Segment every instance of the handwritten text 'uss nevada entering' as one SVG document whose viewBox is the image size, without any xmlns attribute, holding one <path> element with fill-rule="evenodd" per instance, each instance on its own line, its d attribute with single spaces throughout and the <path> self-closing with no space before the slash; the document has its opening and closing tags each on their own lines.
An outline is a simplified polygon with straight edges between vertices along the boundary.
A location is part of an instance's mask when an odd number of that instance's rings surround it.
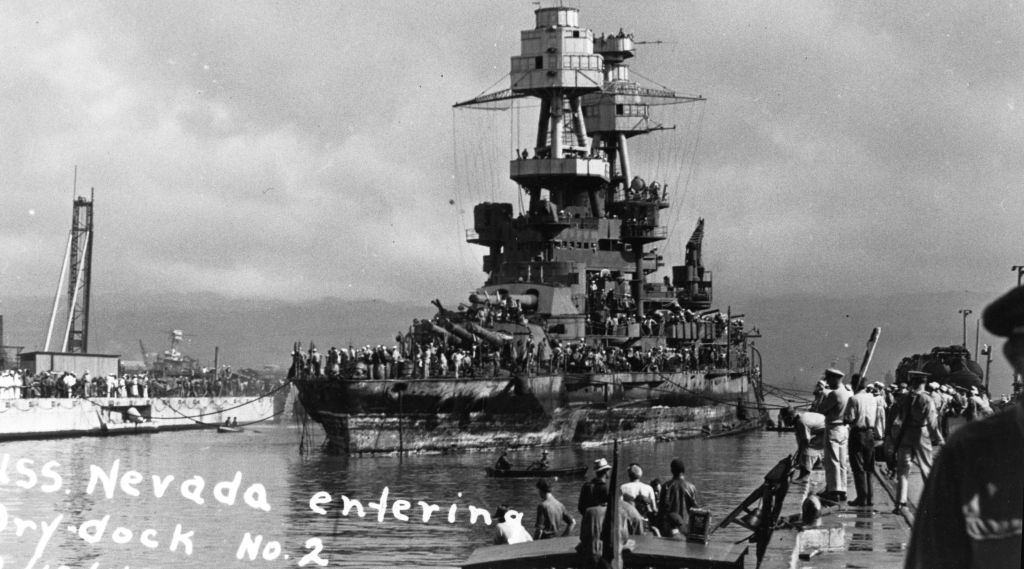
<svg viewBox="0 0 1024 569">
<path fill-rule="evenodd" d="M 271 512 L 271 507 L 264 484 L 251 483 L 242 491 L 242 473 L 237 471 L 230 480 L 216 482 L 208 493 L 206 480 L 197 475 L 176 482 L 175 475 L 151 475 L 148 481 L 142 473 L 131 469 L 122 471 L 120 460 L 115 460 L 106 468 L 90 465 L 88 482 L 83 492 L 90 495 L 100 492 L 110 501 L 120 494 L 129 498 L 139 498 L 148 493 L 158 499 L 171 494 L 178 494 L 185 500 L 199 506 L 214 502 L 230 506 L 236 505 L 240 494 L 242 503 L 259 512 Z M 70 534 L 91 545 L 100 544 L 106 536 L 111 542 L 121 545 L 136 542 L 149 550 L 164 549 L 185 556 L 192 556 L 195 531 L 186 531 L 180 523 L 175 525 L 168 538 L 152 528 L 135 531 L 125 527 L 112 527 L 110 515 L 103 515 L 77 524 L 69 523 L 66 528 Z M 3 453 L 0 457 L 0 486 L 13 485 L 24 490 L 37 490 L 44 493 L 73 492 L 65 484 L 58 461 L 48 461 L 36 470 L 36 462 L 26 458 L 14 459 Z M 358 499 L 340 496 L 340 515 L 366 517 L 366 510 L 375 511 L 377 522 L 383 522 L 388 512 L 396 521 L 411 522 L 410 514 L 426 523 L 443 507 L 420 500 L 415 509 L 409 500 L 395 498 L 389 505 L 389 487 L 383 487 L 378 501 L 364 504 Z M 33 569 L 42 557 L 48 544 L 65 519 L 61 512 L 51 521 L 37 522 L 18 516 L 0 502 L 0 544 L 4 541 L 5 532 L 21 538 L 27 534 L 39 536 L 34 552 L 24 569 Z M 273 561 L 279 558 L 292 558 L 278 540 L 264 540 L 264 536 L 245 532 L 235 553 L 235 559 Z M 300 567 L 313 563 L 320 566 L 328 565 L 328 560 L 320 555 L 324 546 L 320 538 L 312 537 L 304 541 L 305 553 L 297 562 Z M 326 505 L 333 501 L 331 494 L 322 491 L 312 494 L 308 503 L 310 511 L 319 515 L 327 515 Z M 465 507 L 469 514 L 469 523 L 491 525 L 492 521 L 488 510 L 470 505 Z M 446 508 L 446 521 L 451 524 L 457 523 L 459 504 L 453 503 Z M 508 516 L 522 518 L 519 512 L 509 512 Z M 5 561 L 0 556 L 0 569 Z"/>
</svg>

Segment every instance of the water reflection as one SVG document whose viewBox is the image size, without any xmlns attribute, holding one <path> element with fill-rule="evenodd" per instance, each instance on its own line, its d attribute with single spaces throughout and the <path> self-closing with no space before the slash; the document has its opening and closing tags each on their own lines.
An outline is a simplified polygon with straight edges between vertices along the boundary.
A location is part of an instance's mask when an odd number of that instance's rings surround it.
<svg viewBox="0 0 1024 569">
<path fill-rule="evenodd" d="M 467 557 L 474 548 L 491 542 L 493 529 L 480 520 L 471 525 L 469 505 L 493 513 L 500 503 L 525 512 L 524 523 L 532 531 L 537 500 L 534 479 L 488 479 L 483 471 L 497 456 L 466 454 L 431 456 L 340 457 L 316 453 L 303 457 L 298 454 L 299 430 L 268 427 L 258 433 L 220 434 L 213 432 L 164 433 L 148 436 L 9 443 L 0 445 L 0 454 L 34 459 L 37 468 L 50 459 L 59 462 L 65 488 L 51 495 L 0 483 L 0 500 L 10 515 L 41 521 L 62 512 L 65 526 L 111 516 L 101 541 L 90 545 L 65 528 L 55 533 L 38 565 L 88 567 L 95 561 L 102 567 L 193 567 L 198 564 L 225 567 L 296 567 L 309 538 L 320 537 L 329 567 L 415 566 L 452 567 Z M 687 478 L 695 484 L 716 522 L 756 488 L 776 461 L 791 451 L 791 439 L 771 433 L 753 433 L 731 438 L 623 445 L 621 462 L 638 462 L 644 469 L 644 480 L 669 478 L 668 465 L 673 457 L 681 457 L 687 465 Z M 143 474 L 138 498 L 126 495 L 119 487 L 110 501 L 99 487 L 91 495 L 85 492 L 92 466 L 109 472 L 117 460 L 121 474 L 130 469 Z M 24 566 L 39 540 L 28 533 L 20 539 L 8 528 L 0 532 L 0 554 L 6 567 Z M 552 468 L 588 464 L 600 457 L 610 457 L 611 448 L 587 449 L 553 449 Z M 553 492 L 579 520 L 576 508 L 581 479 L 556 481 Z M 218 503 L 212 491 L 216 483 L 231 480 L 237 471 L 243 474 L 235 505 Z M 265 513 L 243 504 L 242 495 L 251 484 L 263 484 L 273 509 Z M 261 537 L 258 561 L 235 558 L 245 534 Z M 202 506 L 181 495 L 180 483 L 195 476 L 203 477 Z M 177 524 L 192 535 L 193 552 L 170 551 L 171 539 Z M 322 505 L 327 515 L 313 513 L 309 499 L 320 491 L 330 493 L 332 501 Z M 114 544 L 110 535 L 115 527 L 129 528 L 135 536 L 130 543 Z M 746 537 L 745 529 L 731 527 L 719 531 L 714 539 L 733 541 Z M 162 498 L 155 495 L 152 476 L 175 476 Z M 397 521 L 391 509 L 396 499 L 409 501 L 408 521 Z M 354 509 L 344 516 L 342 495 L 361 502 L 366 515 L 360 519 Z M 138 542 L 144 529 L 155 529 L 159 546 L 151 549 Z M 266 562 L 261 556 L 271 540 L 280 543 L 281 555 Z M 370 504 L 379 502 L 385 487 L 389 491 L 383 522 Z M 538 451 L 511 454 L 516 464 L 527 464 L 537 457 Z M 437 508 L 424 523 L 421 501 Z M 448 523 L 448 512 L 455 505 L 455 523 Z"/>
</svg>

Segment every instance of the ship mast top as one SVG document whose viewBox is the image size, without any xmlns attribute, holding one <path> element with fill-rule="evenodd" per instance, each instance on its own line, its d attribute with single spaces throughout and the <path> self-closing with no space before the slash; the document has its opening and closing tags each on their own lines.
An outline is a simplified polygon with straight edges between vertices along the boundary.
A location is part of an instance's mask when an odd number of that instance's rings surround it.
<svg viewBox="0 0 1024 569">
<path fill-rule="evenodd" d="M 636 41 L 624 31 L 598 37 L 590 30 L 579 26 L 579 9 L 560 6 L 535 9 L 535 27 L 520 32 L 520 52 L 510 58 L 509 89 L 482 95 L 454 106 L 493 108 L 495 103 L 528 97 L 540 100 L 534 146 L 517 152 L 509 162 L 510 177 L 529 197 L 528 211 L 516 218 L 510 203 L 481 203 L 474 208 L 474 230 L 467 233 L 467 241 L 489 248 L 483 267 L 488 274 L 487 292 L 537 295 L 537 313 L 574 315 L 564 320 L 565 337 L 583 337 L 583 316 L 600 312 L 608 294 L 624 299 L 618 304 L 638 319 L 674 301 L 671 287 L 647 286 L 646 276 L 664 265 L 656 249 L 644 249 L 667 238 L 667 228 L 660 223 L 659 211 L 669 207 L 667 187 L 653 180 L 649 184 L 632 170 L 627 139 L 667 128 L 651 119 L 649 107 L 699 101 L 704 98 L 682 96 L 666 88 L 646 88 L 631 79 L 628 61 L 635 56 Z M 569 289 L 548 293 L 536 285 Z"/>
</svg>

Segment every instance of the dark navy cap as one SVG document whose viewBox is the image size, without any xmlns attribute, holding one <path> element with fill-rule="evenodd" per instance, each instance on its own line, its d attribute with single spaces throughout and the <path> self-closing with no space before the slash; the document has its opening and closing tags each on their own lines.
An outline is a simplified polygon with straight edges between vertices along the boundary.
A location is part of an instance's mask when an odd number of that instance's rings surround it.
<svg viewBox="0 0 1024 569">
<path fill-rule="evenodd" d="M 996 336 L 1005 337 L 1024 334 L 1024 287 L 1018 287 L 1011 290 L 991 303 L 983 312 L 982 320 L 987 331 Z"/>
</svg>

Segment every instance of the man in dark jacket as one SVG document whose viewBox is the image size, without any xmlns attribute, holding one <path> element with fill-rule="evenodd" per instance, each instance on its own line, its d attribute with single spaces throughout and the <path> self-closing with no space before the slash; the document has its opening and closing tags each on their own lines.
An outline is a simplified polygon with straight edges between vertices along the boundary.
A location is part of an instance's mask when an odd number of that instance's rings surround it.
<svg viewBox="0 0 1024 569">
<path fill-rule="evenodd" d="M 1024 510 L 1024 398 L 1001 413 L 969 424 L 956 431 L 940 454 L 926 483 L 916 515 L 905 565 L 908 569 L 985 568 L 1019 568 L 1022 556 L 1022 521 Z M 982 318 L 986 329 L 994 335 L 1008 338 L 1003 351 L 1017 375 L 1024 373 L 1024 287 L 1017 287 L 985 308 Z"/>
<path fill-rule="evenodd" d="M 578 509 L 581 514 L 585 514 L 587 509 L 600 504 L 599 498 L 606 501 L 609 494 L 609 478 L 611 466 L 605 458 L 596 459 L 594 463 L 595 478 L 585 483 L 581 489 L 578 501 Z M 598 488 L 603 488 L 603 492 L 599 493 Z"/>
<path fill-rule="evenodd" d="M 669 518 L 672 513 L 678 514 L 686 523 L 683 530 L 683 534 L 688 527 L 689 515 L 690 511 L 701 506 L 701 501 L 694 485 L 685 479 L 685 467 L 683 461 L 677 457 L 670 462 L 670 467 L 673 477 L 663 486 L 659 500 L 658 509 L 661 521 L 660 526 L 663 535 L 670 535 L 671 525 Z"/>
</svg>

